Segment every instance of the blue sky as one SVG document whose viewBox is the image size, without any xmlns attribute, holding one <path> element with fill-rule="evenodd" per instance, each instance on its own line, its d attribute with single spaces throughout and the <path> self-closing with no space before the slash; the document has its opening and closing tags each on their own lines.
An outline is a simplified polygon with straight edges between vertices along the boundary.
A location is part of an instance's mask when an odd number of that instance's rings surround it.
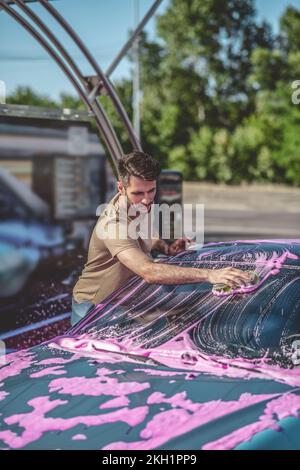
<svg viewBox="0 0 300 470">
<path fill-rule="evenodd" d="M 43 49 L 32 39 L 30 35 L 9 17 L 5 12 L 0 11 L 0 80 L 5 81 L 7 94 L 11 93 L 18 85 L 29 85 L 36 91 L 55 98 L 63 91 L 75 94 L 72 86 Z M 128 37 L 128 31 L 133 28 L 134 22 L 133 0 L 58 0 L 53 3 L 57 8 L 73 26 L 88 46 L 104 70 L 107 68 Z M 288 5 L 292 4 L 300 9 L 300 0 L 255 0 L 259 19 L 265 18 L 277 31 L 279 17 Z M 86 74 L 92 72 L 81 59 L 80 54 L 59 28 L 55 28 L 55 32 L 75 58 L 79 59 L 82 70 Z M 125 58 L 114 73 L 111 79 L 118 79 L 130 75 L 130 66 Z M 42 13 L 41 17 L 49 24 L 54 24 L 52 20 L 40 5 L 33 3 L 32 8 L 37 12 Z M 154 0 L 140 0 L 140 16 L 143 16 L 152 4 Z M 146 28 L 151 38 L 155 38 L 155 19 L 153 18 L 148 24 Z M 157 13 L 163 13 L 168 4 L 169 0 L 164 0 Z"/>
</svg>

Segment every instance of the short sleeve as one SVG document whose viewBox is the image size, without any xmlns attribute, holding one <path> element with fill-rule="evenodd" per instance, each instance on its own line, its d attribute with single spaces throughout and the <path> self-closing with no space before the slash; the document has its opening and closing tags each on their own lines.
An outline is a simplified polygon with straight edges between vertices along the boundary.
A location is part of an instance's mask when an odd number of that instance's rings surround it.
<svg viewBox="0 0 300 470">
<path fill-rule="evenodd" d="M 126 250 L 134 248 L 140 250 L 140 247 L 138 241 L 131 238 L 129 236 L 125 226 L 120 222 L 112 225 L 112 230 L 105 234 L 105 238 L 103 240 L 105 245 L 109 251 L 112 257 L 116 257 L 120 253 Z"/>
</svg>

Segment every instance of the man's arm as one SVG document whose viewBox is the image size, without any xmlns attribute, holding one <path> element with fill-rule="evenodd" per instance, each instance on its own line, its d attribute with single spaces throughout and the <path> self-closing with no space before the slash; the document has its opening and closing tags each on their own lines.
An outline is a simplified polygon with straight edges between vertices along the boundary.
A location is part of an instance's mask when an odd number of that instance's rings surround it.
<svg viewBox="0 0 300 470">
<path fill-rule="evenodd" d="M 136 248 L 131 248 L 120 252 L 117 256 L 119 261 L 136 274 L 142 277 L 147 283 L 154 284 L 167 284 L 171 285 L 182 284 L 187 284 L 201 282 L 209 282 L 213 284 L 222 283 L 227 284 L 232 287 L 239 286 L 250 281 L 250 274 L 234 268 L 229 268 L 214 270 L 195 268 L 188 268 L 165 264 L 155 263 L 144 253 L 140 250 Z"/>
</svg>

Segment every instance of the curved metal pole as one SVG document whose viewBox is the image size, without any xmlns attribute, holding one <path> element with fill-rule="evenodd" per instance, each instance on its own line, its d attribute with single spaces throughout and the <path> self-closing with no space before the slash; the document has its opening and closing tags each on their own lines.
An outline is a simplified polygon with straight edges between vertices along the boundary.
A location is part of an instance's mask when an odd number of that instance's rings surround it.
<svg viewBox="0 0 300 470">
<path fill-rule="evenodd" d="M 138 25 L 134 31 L 131 36 L 122 48 L 118 54 L 109 67 L 106 72 L 106 76 L 109 77 L 113 72 L 116 68 L 125 55 L 132 46 L 135 40 L 138 36 L 140 32 L 141 32 L 148 21 L 153 15 L 162 2 L 164 0 L 156 0 L 144 17 Z"/>
<path fill-rule="evenodd" d="M 133 129 L 129 119 L 125 110 L 113 86 L 110 81 L 102 71 L 98 64 L 75 31 L 73 29 L 53 6 L 49 4 L 48 0 L 38 0 L 44 7 L 57 21 L 65 30 L 70 36 L 79 48 L 89 62 L 92 66 L 101 80 L 105 89 L 106 89 L 118 113 L 126 128 L 131 142 L 134 148 L 138 150 L 142 150 L 140 143 Z"/>
<path fill-rule="evenodd" d="M 80 80 L 82 84 L 86 89 L 88 93 L 88 85 L 82 73 L 64 47 L 46 25 L 28 6 L 24 4 L 24 0 L 13 0 L 16 5 L 35 22 L 38 26 L 52 42 L 56 47 L 62 55 L 71 68 Z M 115 156 L 119 159 L 123 152 L 120 144 L 116 135 L 112 136 L 115 143 L 119 148 L 118 155 Z M 99 112 L 103 114 L 104 113 L 103 109 L 98 101 L 94 101 L 94 103 Z M 107 124 L 111 127 L 110 134 L 115 134 L 113 127 L 110 124 L 107 118 Z"/>
<path fill-rule="evenodd" d="M 122 153 L 122 150 L 116 138 L 116 141 L 108 138 L 111 135 L 115 135 L 114 131 L 111 126 L 104 112 L 101 108 L 95 109 L 86 96 L 80 85 L 70 72 L 66 65 L 42 36 L 20 15 L 2 0 L 0 0 L 3 9 L 38 41 L 51 56 L 69 79 L 88 108 L 92 112 L 95 117 L 96 123 L 111 155 L 116 171 L 117 169 L 117 163 L 118 159 Z"/>
</svg>

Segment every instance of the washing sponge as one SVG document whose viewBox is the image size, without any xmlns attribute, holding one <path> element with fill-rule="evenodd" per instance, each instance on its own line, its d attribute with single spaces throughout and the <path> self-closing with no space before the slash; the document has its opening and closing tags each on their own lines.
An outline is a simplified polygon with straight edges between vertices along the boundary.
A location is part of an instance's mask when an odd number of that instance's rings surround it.
<svg viewBox="0 0 300 470">
<path fill-rule="evenodd" d="M 217 284 L 213 285 L 212 292 L 215 295 L 219 296 L 223 296 L 241 293 L 242 294 L 253 292 L 255 286 L 259 283 L 260 279 L 258 274 L 254 271 L 251 274 L 251 275 L 249 283 L 245 285 L 241 285 L 240 287 L 232 287 L 227 284 Z"/>
</svg>

